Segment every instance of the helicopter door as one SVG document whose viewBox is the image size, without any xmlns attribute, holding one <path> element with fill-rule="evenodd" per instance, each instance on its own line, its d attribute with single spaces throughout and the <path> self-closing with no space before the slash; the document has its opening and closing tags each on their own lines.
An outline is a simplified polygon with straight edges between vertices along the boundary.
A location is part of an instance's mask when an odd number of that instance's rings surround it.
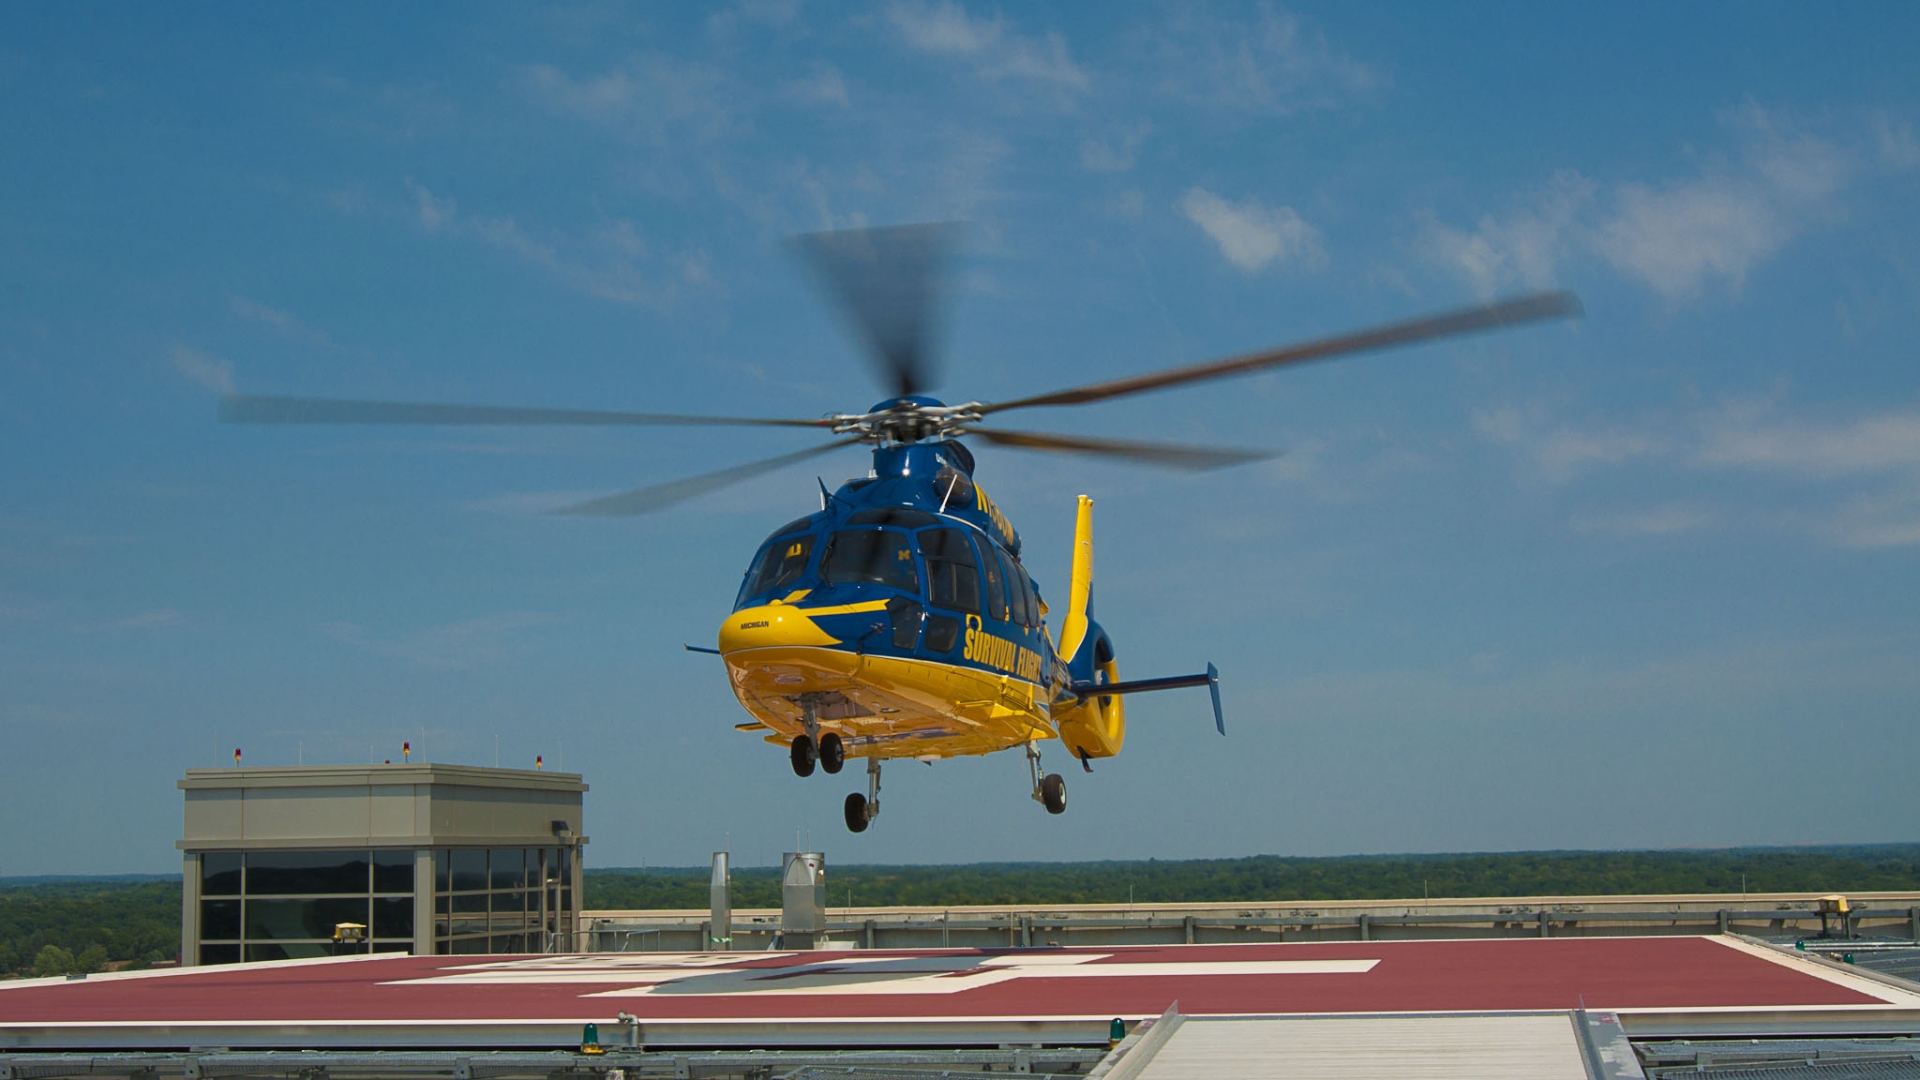
<svg viewBox="0 0 1920 1080">
<path fill-rule="evenodd" d="M 927 568 L 929 610 L 922 642 L 924 652 L 947 659 L 960 648 L 962 623 L 967 615 L 980 615 L 981 607 L 978 565 L 972 547 L 964 533 L 956 529 L 928 529 L 918 534 L 924 560 Z"/>
</svg>

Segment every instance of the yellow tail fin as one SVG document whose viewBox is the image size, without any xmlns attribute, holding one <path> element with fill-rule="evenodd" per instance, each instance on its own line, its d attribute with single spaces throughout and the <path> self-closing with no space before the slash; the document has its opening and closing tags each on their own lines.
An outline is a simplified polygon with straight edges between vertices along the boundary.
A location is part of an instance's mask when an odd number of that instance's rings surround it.
<svg viewBox="0 0 1920 1080">
<path fill-rule="evenodd" d="M 1088 612 L 1093 569 L 1092 560 L 1091 521 L 1092 500 L 1083 494 L 1078 499 L 1068 610 L 1061 628 L 1060 654 L 1063 659 L 1071 661 L 1087 637 L 1089 623 Z"/>
</svg>

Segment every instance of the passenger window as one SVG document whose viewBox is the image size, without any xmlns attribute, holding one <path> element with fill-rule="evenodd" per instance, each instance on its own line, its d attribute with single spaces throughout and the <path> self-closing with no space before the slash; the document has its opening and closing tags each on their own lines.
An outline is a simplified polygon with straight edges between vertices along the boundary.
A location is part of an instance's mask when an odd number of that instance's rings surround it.
<svg viewBox="0 0 1920 1080">
<path fill-rule="evenodd" d="M 1043 619 L 1041 602 L 1035 586 L 1022 568 L 1019 576 L 1023 591 L 1027 598 L 1030 619 L 1028 625 L 1036 627 L 1042 625 Z"/>
<path fill-rule="evenodd" d="M 1009 579 L 1008 586 L 1013 612 L 1013 620 L 1022 626 L 1033 626 L 1033 612 L 1029 594 L 1021 586 L 1026 576 L 1018 563 L 1009 559 Z"/>
<path fill-rule="evenodd" d="M 980 613 L 980 603 L 977 566 L 971 546 L 963 532 L 951 529 L 933 529 L 919 533 L 921 549 L 928 566 L 930 602 L 940 606 L 975 614 Z"/>
<path fill-rule="evenodd" d="M 1005 621 L 1012 618 L 1012 610 L 1009 606 L 1009 592 L 1005 575 L 1005 571 L 991 544 L 982 545 L 983 558 L 982 575 L 985 588 L 986 617 L 997 620 Z"/>
<path fill-rule="evenodd" d="M 797 582 L 804 574 L 813 541 L 811 534 L 778 538 L 766 548 L 743 594 L 743 598 L 778 589 Z"/>
<path fill-rule="evenodd" d="M 906 534 L 879 530 L 859 530 L 834 532 L 822 559 L 821 579 L 824 584 L 875 583 L 918 594 L 919 585 L 910 538 Z"/>
</svg>

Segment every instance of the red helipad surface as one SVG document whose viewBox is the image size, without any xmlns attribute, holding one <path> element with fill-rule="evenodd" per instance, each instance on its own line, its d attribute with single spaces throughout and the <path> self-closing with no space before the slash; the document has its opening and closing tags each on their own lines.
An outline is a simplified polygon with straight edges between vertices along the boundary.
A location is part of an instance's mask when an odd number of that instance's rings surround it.
<svg viewBox="0 0 1920 1080">
<path fill-rule="evenodd" d="M 218 1029 L 219 1044 L 285 1042 L 284 1033 L 380 1030 L 391 1045 L 406 1031 L 481 1030 L 511 1031 L 552 1033 L 592 1020 L 608 1030 L 619 1012 L 637 1017 L 643 1032 L 703 1026 L 905 1025 L 1085 1021 L 1157 1015 L 1175 1000 L 1187 1015 L 1598 1009 L 1623 1013 L 1813 1012 L 1915 1009 L 1920 1000 L 1863 978 L 1724 938 L 1661 937 L 1038 949 L 685 954 L 643 953 L 532 957 L 399 957 L 216 967 L 138 976 L 0 985 L 0 1045 L 129 1045 L 137 1032 L 175 1043 Z M 422 1036 L 422 1044 L 447 1045 L 442 1035 Z"/>
</svg>

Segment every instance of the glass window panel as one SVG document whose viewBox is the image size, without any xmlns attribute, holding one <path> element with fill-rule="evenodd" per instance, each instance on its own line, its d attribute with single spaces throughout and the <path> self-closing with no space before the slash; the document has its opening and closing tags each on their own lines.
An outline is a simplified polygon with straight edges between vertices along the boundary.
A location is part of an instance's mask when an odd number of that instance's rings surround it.
<svg viewBox="0 0 1920 1080">
<path fill-rule="evenodd" d="M 495 954 L 524 953 L 528 952 L 526 944 L 526 935 L 522 934 L 498 936 L 493 938 L 490 951 Z"/>
<path fill-rule="evenodd" d="M 434 853 L 435 873 L 435 889 L 439 892 L 450 891 L 449 851 L 445 849 L 435 849 Z"/>
<path fill-rule="evenodd" d="M 456 892 L 487 889 L 486 849 L 474 848 L 452 849 L 451 858 L 451 889 Z"/>
<path fill-rule="evenodd" d="M 314 958 L 363 953 L 368 951 L 367 942 L 339 944 L 329 941 L 279 941 L 258 944 L 248 943 L 245 950 L 248 962 Z"/>
<path fill-rule="evenodd" d="M 824 583 L 869 583 L 882 585 L 917 594 L 919 585 L 910 538 L 904 533 L 876 530 L 856 530 L 834 532 L 823 555 L 820 576 Z"/>
<path fill-rule="evenodd" d="M 1040 601 L 1035 587 L 1023 568 L 1016 565 L 1020 585 L 1026 599 L 1027 608 L 1026 625 L 1037 627 L 1043 622 L 1040 607 Z"/>
<path fill-rule="evenodd" d="M 496 934 L 503 932 L 518 932 L 524 930 L 527 925 L 527 916 L 521 912 L 510 912 L 508 913 L 496 913 L 490 917 L 490 931 Z"/>
<path fill-rule="evenodd" d="M 202 944 L 199 949 L 199 963 L 203 965 L 235 963 L 239 962 L 240 948 L 239 944 Z"/>
<path fill-rule="evenodd" d="M 240 938 L 240 901 L 236 899 L 224 900 L 204 900 L 201 904 L 201 916 L 200 935 L 202 939 L 231 939 L 236 940 Z"/>
<path fill-rule="evenodd" d="M 485 914 L 475 917 L 455 917 L 451 923 L 451 935 L 456 936 L 477 933 L 486 933 L 488 929 L 488 918 Z"/>
<path fill-rule="evenodd" d="M 373 890 L 377 893 L 412 893 L 414 889 L 414 869 L 415 855 L 411 849 L 376 850 L 373 854 Z"/>
<path fill-rule="evenodd" d="M 979 613 L 981 609 L 975 557 L 969 542 L 961 531 L 948 529 L 930 529 L 918 534 L 928 569 L 930 584 L 929 597 L 932 603 L 965 612 Z"/>
<path fill-rule="evenodd" d="M 542 881 L 550 881 L 554 879 L 558 871 L 559 863 L 559 849 L 548 848 L 543 852 L 544 866 Z"/>
<path fill-rule="evenodd" d="M 446 918 L 437 918 L 435 925 L 435 936 L 439 938 L 447 938 L 450 934 L 450 921 Z"/>
<path fill-rule="evenodd" d="M 451 943 L 451 952 L 456 955 L 473 954 L 483 954 L 487 951 L 488 939 L 484 937 L 477 938 L 457 939 Z"/>
<path fill-rule="evenodd" d="M 450 910 L 450 897 L 443 893 L 436 896 L 435 901 L 435 910 L 437 914 L 447 914 Z"/>
<path fill-rule="evenodd" d="M 452 910 L 456 913 L 479 913 L 484 914 L 487 910 L 487 895 L 483 893 L 474 894 L 455 894 L 452 898 Z"/>
<path fill-rule="evenodd" d="M 206 852 L 201 857 L 201 895 L 220 896 L 238 896 L 241 892 L 241 875 L 242 855 L 237 852 Z"/>
<path fill-rule="evenodd" d="M 491 909 L 495 912 L 522 912 L 527 910 L 527 893 L 520 891 L 498 892 L 492 894 Z"/>
<path fill-rule="evenodd" d="M 1025 585 L 1025 575 L 1023 569 L 1009 558 L 1007 562 L 1009 600 L 1012 611 L 1012 621 L 1023 626 L 1030 626 L 1034 624 L 1030 592 Z"/>
<path fill-rule="evenodd" d="M 406 940 L 375 941 L 373 951 L 379 953 L 405 953 L 412 955 L 415 943 L 410 939 Z"/>
<path fill-rule="evenodd" d="M 448 955 L 450 952 L 450 943 L 445 940 L 438 940 L 435 944 L 435 955 Z"/>
<path fill-rule="evenodd" d="M 923 639 L 924 648 L 929 652 L 939 654 L 950 653 L 957 645 L 959 638 L 960 624 L 958 620 L 949 616 L 937 615 L 930 615 L 926 618 Z"/>
<path fill-rule="evenodd" d="M 490 855 L 491 885 L 492 889 L 520 889 L 525 887 L 525 853 L 523 849 L 493 849 Z"/>
<path fill-rule="evenodd" d="M 246 938 L 250 940 L 272 940 L 332 938 L 336 925 L 343 922 L 367 924 L 369 900 L 365 896 L 357 898 L 248 900 L 245 909 Z"/>
<path fill-rule="evenodd" d="M 985 614 L 987 618 L 1004 621 L 1014 620 L 1015 608 L 1010 608 L 1005 571 L 989 545 L 984 552 L 982 575 L 985 587 Z M 1017 587 L 1014 591 L 1017 597 Z"/>
<path fill-rule="evenodd" d="M 373 920 L 370 925 L 372 935 L 381 938 L 412 937 L 414 930 L 414 902 L 412 897 L 384 898 L 376 898 L 372 903 Z"/>
<path fill-rule="evenodd" d="M 354 851 L 310 851 L 252 852 L 246 859 L 246 888 L 249 895 L 310 895 L 332 893 L 367 893 L 369 889 L 369 852 L 363 849 Z"/>
<path fill-rule="evenodd" d="M 813 542 L 812 535 L 803 535 L 778 540 L 770 543 L 761 555 L 742 593 L 742 597 L 778 590 L 797 583 L 805 571 Z"/>
</svg>

